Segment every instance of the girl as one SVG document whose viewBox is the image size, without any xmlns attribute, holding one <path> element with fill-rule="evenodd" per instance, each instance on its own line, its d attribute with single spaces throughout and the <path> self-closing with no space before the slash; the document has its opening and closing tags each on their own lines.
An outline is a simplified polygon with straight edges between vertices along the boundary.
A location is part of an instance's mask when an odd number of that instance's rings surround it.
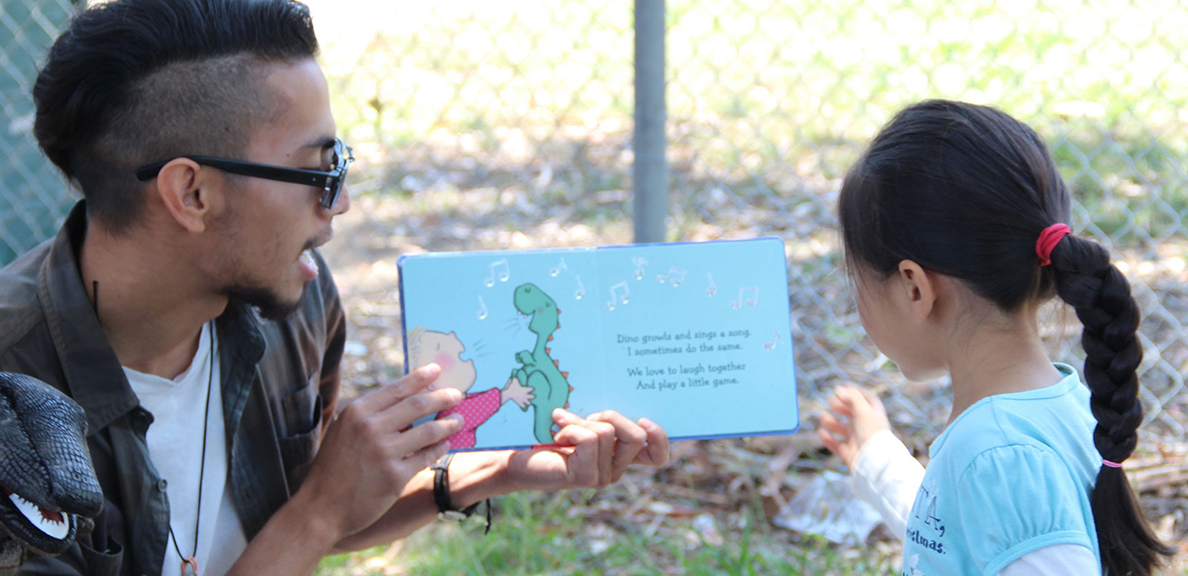
<svg viewBox="0 0 1188 576">
<path fill-rule="evenodd" d="M 860 319 L 873 342 L 913 381 L 951 377 L 954 406 L 946 428 L 930 447 L 930 464 L 925 472 L 891 434 L 883 409 L 873 396 L 842 387 L 829 402 L 836 415 L 822 414 L 820 434 L 827 447 L 842 457 L 891 524 L 904 528 L 904 575 L 917 576 L 973 574 L 1147 575 L 1171 550 L 1153 536 L 1121 467 L 1134 450 L 1142 417 L 1136 372 L 1142 353 L 1135 333 L 1140 316 L 1126 281 L 1100 244 L 1069 234 L 1070 197 L 1045 146 L 1029 127 L 994 109 L 957 102 L 925 101 L 903 110 L 885 127 L 845 178 L 839 198 L 839 219 L 849 270 L 854 278 Z M 1084 326 L 1085 388 L 1074 368 L 1049 361 L 1038 336 L 1036 309 L 1054 293 L 1072 306 Z M 903 497 L 903 485 L 918 486 L 912 502 Z"/>
</svg>

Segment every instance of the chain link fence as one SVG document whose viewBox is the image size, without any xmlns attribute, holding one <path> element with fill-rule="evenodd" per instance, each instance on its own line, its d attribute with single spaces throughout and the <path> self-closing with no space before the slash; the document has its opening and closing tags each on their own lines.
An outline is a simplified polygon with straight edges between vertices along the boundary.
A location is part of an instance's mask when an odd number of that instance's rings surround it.
<svg viewBox="0 0 1188 576">
<path fill-rule="evenodd" d="M 7 263 L 17 255 L 52 235 L 73 199 L 67 191 L 64 179 L 40 151 L 32 134 L 34 110 L 31 94 L 33 82 L 45 52 L 69 16 L 72 6 L 69 0 L 4 0 L 0 7 L 0 131 L 0 264 Z"/>
<path fill-rule="evenodd" d="M 668 125 L 671 180 L 670 241 L 778 235 L 788 244 L 794 336 L 806 429 L 830 388 L 846 380 L 874 386 L 882 392 L 898 430 L 921 453 L 948 417 L 945 386 L 908 384 L 868 341 L 861 328 L 840 261 L 834 206 L 841 177 L 879 127 L 904 105 L 931 96 L 994 104 L 1031 125 L 1047 140 L 1076 198 L 1074 229 L 1108 245 L 1133 284 L 1144 315 L 1141 332 L 1146 352 L 1141 374 L 1147 418 L 1145 453 L 1180 451 L 1188 424 L 1184 378 L 1188 371 L 1188 226 L 1188 34 L 1188 4 L 1175 0 L 862 1 L 711 0 L 668 4 Z M 632 17 L 630 3 L 569 0 L 538 2 L 311 0 L 338 123 L 361 159 L 352 182 L 357 207 L 342 219 L 347 229 L 329 249 L 354 322 L 346 370 L 355 381 L 384 381 L 402 372 L 394 263 L 398 254 L 415 249 L 446 250 L 625 243 L 631 241 Z M 0 15 L 0 83 L 4 129 L 0 142 L 0 263 L 51 234 L 69 201 L 60 178 L 43 160 L 31 136 L 30 85 L 36 63 L 69 9 L 65 0 L 5 0 Z M 1079 327 L 1073 315 L 1054 314 L 1044 328 L 1055 357 L 1080 363 Z M 1183 487 L 1160 487 L 1156 513 L 1182 512 Z"/>
<path fill-rule="evenodd" d="M 1185 253 L 1188 248 L 1188 178 L 1182 158 L 1188 157 L 1188 52 L 1188 5 L 1174 1 L 1123 3 L 1083 0 L 995 2 L 768 2 L 721 0 L 671 5 L 668 12 L 668 105 L 672 186 L 669 240 L 778 235 L 788 243 L 800 379 L 810 397 L 844 379 L 884 381 L 893 402 L 910 389 L 863 336 L 839 263 L 834 206 L 841 176 L 869 139 L 901 107 L 925 97 L 945 97 L 995 105 L 1031 124 L 1046 138 L 1076 196 L 1075 229 L 1109 246 L 1131 279 L 1144 310 L 1143 337 L 1148 351 L 1142 373 L 1153 433 L 1180 439 L 1186 423 L 1179 400 L 1188 363 Z M 622 3 L 572 2 L 498 4 L 453 1 L 390 7 L 392 17 L 375 16 L 382 26 L 351 25 L 349 46 L 328 41 L 325 56 L 336 94 L 339 123 L 354 141 L 367 143 L 372 178 L 355 186 L 357 195 L 372 193 L 408 204 L 415 221 L 417 209 L 434 209 L 427 223 L 447 221 L 440 229 L 394 221 L 385 239 L 443 249 L 623 241 L 629 198 L 632 62 L 631 13 Z M 936 434 L 938 394 L 915 391 L 906 408 L 923 435 Z M 1076 358 L 1080 335 L 1073 319 L 1048 326 L 1058 357 Z"/>
<path fill-rule="evenodd" d="M 775 0 L 719 0 L 668 4 L 667 59 L 671 208 L 667 222 L 670 241 L 777 235 L 787 242 L 795 343 L 806 430 L 832 387 L 848 380 L 880 389 L 898 430 L 921 455 L 948 417 L 948 386 L 907 383 L 863 334 L 841 265 L 834 207 L 841 178 L 867 142 L 898 109 L 919 99 L 941 97 L 994 105 L 1032 125 L 1047 141 L 1076 197 L 1074 229 L 1107 245 L 1131 281 L 1144 314 L 1141 335 L 1147 353 L 1140 372 L 1147 415 L 1142 455 L 1182 454 L 1188 419 L 1184 377 L 1188 372 L 1188 226 L 1188 61 L 1188 4 L 1172 0 L 1125 3 L 1097 0 L 779 2 Z M 356 181 L 358 233 L 339 235 L 348 244 L 337 260 L 368 303 L 356 310 L 356 340 L 390 352 L 382 362 L 359 359 L 356 368 L 380 381 L 400 372 L 399 342 L 389 329 L 398 304 L 391 261 L 408 249 L 450 250 L 631 242 L 632 14 L 621 2 L 442 2 L 368 6 L 369 22 L 338 27 L 327 7 L 313 1 L 340 126 L 353 142 L 362 142 L 366 177 Z M 1053 307 L 1043 328 L 1054 358 L 1083 363 L 1076 317 Z M 1153 515 L 1183 514 L 1183 488 L 1154 472 L 1138 481 Z"/>
</svg>

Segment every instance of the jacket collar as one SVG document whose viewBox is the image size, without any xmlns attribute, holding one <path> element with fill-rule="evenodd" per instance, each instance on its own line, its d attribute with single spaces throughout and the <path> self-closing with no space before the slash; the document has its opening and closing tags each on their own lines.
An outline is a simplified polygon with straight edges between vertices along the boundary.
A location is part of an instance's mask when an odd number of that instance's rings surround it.
<svg viewBox="0 0 1188 576">
<path fill-rule="evenodd" d="M 87 229 L 85 200 L 74 206 L 60 230 L 40 271 L 38 288 L 50 333 L 64 372 L 69 395 L 85 410 L 89 435 L 93 435 L 140 404 L 131 387 L 88 298 L 79 269 L 78 257 Z M 239 380 L 232 367 L 238 367 L 237 373 L 257 363 L 264 352 L 264 344 L 255 312 L 242 303 L 230 302 L 227 311 L 216 320 L 220 338 L 220 358 L 225 391 L 228 380 Z M 240 410 L 247 391 L 237 390 L 229 400 Z"/>
<path fill-rule="evenodd" d="M 80 201 L 74 206 L 53 242 L 49 256 L 42 266 L 39 277 L 39 293 L 49 330 L 61 362 L 69 394 L 85 411 L 88 424 L 88 435 L 92 435 L 139 404 L 129 384 L 88 299 L 78 267 L 77 255 L 86 233 L 86 216 L 85 201 Z"/>
</svg>

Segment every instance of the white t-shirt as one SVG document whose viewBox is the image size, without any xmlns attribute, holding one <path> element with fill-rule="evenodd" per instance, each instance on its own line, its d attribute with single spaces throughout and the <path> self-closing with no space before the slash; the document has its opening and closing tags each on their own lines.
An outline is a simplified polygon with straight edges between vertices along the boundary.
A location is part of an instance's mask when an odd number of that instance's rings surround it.
<svg viewBox="0 0 1188 576">
<path fill-rule="evenodd" d="M 183 556 L 196 555 L 200 574 L 204 576 L 223 576 L 246 548 L 247 540 L 235 508 L 228 479 L 228 459 L 217 353 L 217 339 L 211 322 L 202 329 L 198 349 L 189 367 L 180 375 L 172 380 L 138 372 L 125 367 L 124 371 L 141 405 L 154 416 L 146 437 L 151 462 L 166 485 L 173 537 L 168 540 L 161 576 L 176 576 L 182 561 L 174 547 L 173 536 Z M 205 467 L 201 464 L 203 452 L 203 413 L 206 417 Z M 201 519 L 197 518 L 201 474 Z M 198 547 L 195 555 L 195 522 L 198 526 Z"/>
</svg>

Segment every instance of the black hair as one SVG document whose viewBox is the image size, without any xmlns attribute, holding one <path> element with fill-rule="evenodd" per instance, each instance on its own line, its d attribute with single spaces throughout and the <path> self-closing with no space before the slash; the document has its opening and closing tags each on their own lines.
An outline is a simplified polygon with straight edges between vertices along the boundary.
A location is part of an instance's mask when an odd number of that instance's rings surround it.
<svg viewBox="0 0 1188 576">
<path fill-rule="evenodd" d="M 134 171 L 144 165 L 188 154 L 236 157 L 246 148 L 252 126 L 269 112 L 271 103 L 259 84 L 258 64 L 270 62 L 291 62 L 317 56 L 318 45 L 307 6 L 290 0 L 118 0 L 80 11 L 54 43 L 32 90 L 36 106 L 34 133 L 47 157 L 82 189 L 89 212 L 118 234 L 135 222 L 143 204 Z"/>
<path fill-rule="evenodd" d="M 1096 242 L 1073 235 L 1065 236 L 1051 252 L 1051 265 L 1041 267 L 1035 244 L 1042 231 L 1052 224 L 1069 222 L 1070 195 L 1045 144 L 1031 128 L 997 109 L 959 102 L 930 100 L 906 107 L 879 133 L 844 180 L 839 197 L 839 221 L 848 265 L 889 277 L 903 260 L 911 260 L 925 268 L 958 280 L 1008 314 L 1056 294 L 1073 307 L 1084 326 L 1082 344 L 1087 354 L 1083 375 L 1091 391 L 1091 411 L 1098 422 L 1092 438 L 1103 459 L 1120 464 L 1133 453 L 1143 415 L 1136 372 L 1143 355 L 1136 334 L 1140 316 L 1127 279 L 1111 264 L 1109 253 Z M 1173 550 L 1155 538 L 1122 469 L 1103 465 L 1099 470 L 1091 501 L 1103 566 L 1107 574 L 1145 576 Z"/>
</svg>

